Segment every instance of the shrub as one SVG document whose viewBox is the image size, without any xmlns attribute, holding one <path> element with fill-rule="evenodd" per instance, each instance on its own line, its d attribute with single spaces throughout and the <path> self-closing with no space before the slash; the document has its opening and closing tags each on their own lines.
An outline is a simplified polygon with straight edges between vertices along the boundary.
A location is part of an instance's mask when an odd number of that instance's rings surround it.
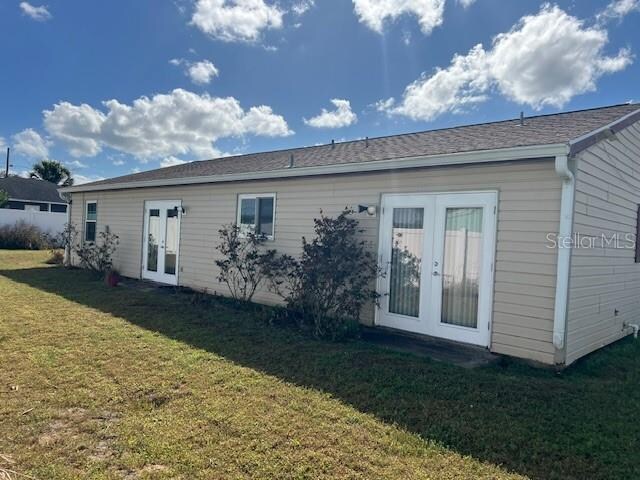
<svg viewBox="0 0 640 480">
<path fill-rule="evenodd" d="M 243 233 L 238 225 L 230 224 L 222 227 L 219 231 L 221 242 L 216 248 L 224 258 L 214 261 L 220 270 L 218 281 L 225 283 L 228 287 L 232 297 L 236 300 L 251 301 L 257 289 L 265 280 L 267 276 L 265 265 L 269 264 L 275 256 L 275 250 L 261 251 L 266 240 L 265 236 L 249 232 Z"/>
<path fill-rule="evenodd" d="M 9 196 L 7 192 L 4 190 L 0 189 L 0 208 L 3 208 L 7 204 L 9 200 Z"/>
<path fill-rule="evenodd" d="M 0 227 L 0 248 L 7 249 L 43 250 L 49 248 L 51 244 L 49 236 L 38 227 L 21 220 L 12 225 L 5 225 Z"/>
<path fill-rule="evenodd" d="M 289 309 L 300 314 L 302 319 L 311 321 L 315 336 L 336 339 L 352 331 L 359 321 L 363 305 L 371 301 L 376 302 L 379 296 L 375 289 L 374 282 L 381 273 L 375 257 L 357 237 L 362 231 L 358 227 L 358 222 L 350 216 L 355 212 L 346 208 L 337 218 L 331 218 L 321 214 L 320 218 L 314 220 L 315 238 L 310 242 L 303 236 L 302 253 L 299 260 L 287 255 L 272 259 L 265 268 L 271 280 L 271 286 L 274 291 L 283 297 Z"/>
<path fill-rule="evenodd" d="M 62 265 L 64 261 L 64 252 L 61 250 L 56 248 L 52 248 L 50 251 L 50 256 L 47 260 L 46 262 L 47 264 L 56 265 Z"/>
<path fill-rule="evenodd" d="M 119 243 L 119 237 L 111 232 L 107 228 L 103 231 L 98 233 L 96 242 L 90 243 L 86 242 L 74 245 L 74 252 L 78 257 L 82 268 L 89 269 L 97 273 L 103 274 L 112 269 L 113 257 Z"/>
</svg>

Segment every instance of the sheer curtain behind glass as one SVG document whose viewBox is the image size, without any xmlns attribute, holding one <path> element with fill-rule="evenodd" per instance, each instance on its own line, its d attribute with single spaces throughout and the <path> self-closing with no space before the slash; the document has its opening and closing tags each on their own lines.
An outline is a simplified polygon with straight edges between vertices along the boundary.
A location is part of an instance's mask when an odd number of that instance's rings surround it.
<svg viewBox="0 0 640 480">
<path fill-rule="evenodd" d="M 156 209 L 152 209 L 149 211 L 148 226 L 147 251 L 147 270 L 150 271 L 156 272 L 158 267 L 158 255 L 160 236 L 160 210 Z"/>
<path fill-rule="evenodd" d="M 423 254 L 424 228 L 423 230 L 424 208 L 395 208 L 393 212 L 392 239 L 392 248 L 389 277 L 390 290 L 389 295 L 389 312 L 414 317 L 419 317 L 421 265 Z"/>
<path fill-rule="evenodd" d="M 175 275 L 176 271 L 177 252 L 178 240 L 178 211 L 175 207 L 171 209 L 167 210 L 166 228 L 165 237 L 165 273 L 168 274 Z"/>
<path fill-rule="evenodd" d="M 483 208 L 448 208 L 446 212 L 445 235 L 443 264 L 442 307 L 441 321 L 444 323 L 473 328 L 477 327 L 480 267 L 482 258 L 482 228 Z"/>
</svg>

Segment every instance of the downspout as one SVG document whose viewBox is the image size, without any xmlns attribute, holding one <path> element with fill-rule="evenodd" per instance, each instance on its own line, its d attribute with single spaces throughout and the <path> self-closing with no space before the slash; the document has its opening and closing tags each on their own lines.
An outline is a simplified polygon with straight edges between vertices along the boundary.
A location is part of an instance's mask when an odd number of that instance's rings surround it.
<svg viewBox="0 0 640 480">
<path fill-rule="evenodd" d="M 71 197 L 68 201 L 66 216 L 66 220 L 65 230 L 68 230 L 66 234 L 69 234 L 70 230 L 71 219 L 72 197 L 72 195 L 68 195 Z M 71 255 L 71 248 L 69 244 L 66 244 L 64 252 L 63 263 L 65 267 L 70 267 L 72 262 Z"/>
<path fill-rule="evenodd" d="M 567 155 L 555 156 L 555 170 L 562 182 L 561 200 L 558 239 L 557 273 L 553 330 L 553 345 L 559 350 L 565 348 L 565 343 L 567 319 L 568 295 L 571 253 L 572 245 L 571 241 L 573 218 L 575 182 L 574 176 L 569 167 L 569 160 Z"/>
</svg>

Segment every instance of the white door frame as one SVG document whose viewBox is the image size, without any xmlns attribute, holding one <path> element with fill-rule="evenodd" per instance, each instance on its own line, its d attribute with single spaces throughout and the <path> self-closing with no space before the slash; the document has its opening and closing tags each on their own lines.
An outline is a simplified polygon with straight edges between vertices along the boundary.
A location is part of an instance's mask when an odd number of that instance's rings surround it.
<svg viewBox="0 0 640 480">
<path fill-rule="evenodd" d="M 393 208 L 425 207 L 425 217 L 423 225 L 425 233 L 421 271 L 420 313 L 418 318 L 388 313 L 389 274 L 378 280 L 378 292 L 383 295 L 375 314 L 375 324 L 392 328 L 484 346 L 490 346 L 493 296 L 496 235 L 497 200 L 498 192 L 494 190 L 483 191 L 431 192 L 382 194 L 381 199 L 381 216 L 379 230 L 379 261 L 383 271 L 387 271 L 390 259 L 392 215 Z M 447 207 L 483 207 L 483 253 L 479 289 L 478 312 L 478 324 L 476 329 L 440 323 L 442 295 L 441 271 L 444 242 L 444 221 Z"/>
<path fill-rule="evenodd" d="M 377 311 L 376 323 L 380 325 L 423 334 L 428 334 L 428 326 L 426 325 L 424 312 L 428 307 L 428 300 L 422 292 L 431 290 L 431 261 L 433 235 L 428 235 L 434 222 L 435 202 L 435 196 L 427 196 L 420 194 L 402 195 L 385 195 L 382 204 L 382 213 L 380 223 L 380 244 L 379 257 L 382 270 L 387 274 L 379 280 L 378 291 L 387 293 L 380 298 L 380 307 Z M 420 273 L 420 288 L 419 317 L 413 317 L 389 312 L 389 307 L 390 275 L 389 268 L 393 243 L 390 233 L 392 228 L 393 215 L 389 214 L 395 208 L 424 208 L 423 224 L 424 236 Z M 378 315 L 381 309 L 384 315 Z"/>
<path fill-rule="evenodd" d="M 493 290 L 493 268 L 495 245 L 497 198 L 497 193 L 472 193 L 468 194 L 446 194 L 438 195 L 436 202 L 435 227 L 436 237 L 434 241 L 434 273 L 437 272 L 439 281 L 433 283 L 431 302 L 433 309 L 432 335 L 457 341 L 485 346 L 490 345 Z M 442 269 L 444 262 L 444 247 L 446 212 L 447 208 L 483 208 L 482 229 L 482 255 L 478 288 L 479 288 L 478 299 L 477 328 L 472 328 L 448 324 L 441 321 L 442 306 L 442 292 L 443 280 Z"/>
<path fill-rule="evenodd" d="M 182 200 L 154 200 L 154 201 L 144 201 L 143 230 L 142 267 L 142 278 L 170 285 L 178 285 L 181 228 L 182 204 Z M 167 218 L 166 211 L 177 207 L 177 234 L 176 257 L 175 274 L 169 274 L 165 273 L 165 257 L 164 253 L 166 242 L 166 222 Z M 157 209 L 161 211 L 160 220 L 160 226 L 161 236 L 159 240 L 157 267 L 157 272 L 147 270 L 148 254 L 148 238 L 149 212 L 153 209 Z"/>
</svg>

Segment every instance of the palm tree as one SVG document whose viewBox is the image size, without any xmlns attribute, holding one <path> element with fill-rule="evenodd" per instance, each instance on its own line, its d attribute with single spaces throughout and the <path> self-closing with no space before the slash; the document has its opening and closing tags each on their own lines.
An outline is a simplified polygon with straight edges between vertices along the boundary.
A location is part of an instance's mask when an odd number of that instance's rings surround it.
<svg viewBox="0 0 640 480">
<path fill-rule="evenodd" d="M 33 166 L 33 170 L 30 173 L 30 177 L 48 181 L 57 185 L 66 186 L 72 186 L 74 181 L 71 175 L 71 171 L 59 162 L 52 160 L 43 160 Z"/>
</svg>

